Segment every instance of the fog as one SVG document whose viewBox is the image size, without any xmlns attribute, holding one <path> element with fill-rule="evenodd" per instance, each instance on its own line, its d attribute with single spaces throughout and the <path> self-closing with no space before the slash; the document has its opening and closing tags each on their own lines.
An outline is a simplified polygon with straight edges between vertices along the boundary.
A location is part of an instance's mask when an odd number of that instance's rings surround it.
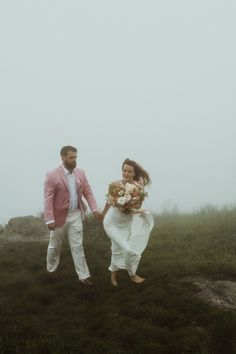
<svg viewBox="0 0 236 354">
<path fill-rule="evenodd" d="M 59 149 L 64 145 L 73 145 L 78 148 L 78 165 L 84 169 L 95 194 L 99 207 L 103 208 L 108 182 L 120 178 L 122 161 L 128 157 L 137 161 L 150 173 L 152 181 L 145 207 L 155 212 L 177 206 L 179 211 L 190 212 L 208 203 L 218 206 L 236 203 L 236 165 L 235 161 L 236 135 L 236 42 L 235 1 L 204 0 L 194 1 L 185 0 L 149 1 L 104 1 L 54 0 L 48 1 L 14 0 L 0 3 L 0 125 L 1 129 L 0 148 L 1 154 L 0 223 L 6 223 L 11 217 L 31 214 L 38 215 L 43 209 L 43 186 L 45 173 L 61 164 Z"/>
</svg>

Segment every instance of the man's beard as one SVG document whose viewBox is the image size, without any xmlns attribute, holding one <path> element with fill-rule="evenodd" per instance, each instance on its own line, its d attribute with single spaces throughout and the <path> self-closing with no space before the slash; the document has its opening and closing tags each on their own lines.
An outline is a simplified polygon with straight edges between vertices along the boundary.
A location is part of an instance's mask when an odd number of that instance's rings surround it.
<svg viewBox="0 0 236 354">
<path fill-rule="evenodd" d="M 65 160 L 64 165 L 68 170 L 73 170 L 76 166 L 76 162 L 74 162 L 70 164 L 68 164 Z"/>
</svg>

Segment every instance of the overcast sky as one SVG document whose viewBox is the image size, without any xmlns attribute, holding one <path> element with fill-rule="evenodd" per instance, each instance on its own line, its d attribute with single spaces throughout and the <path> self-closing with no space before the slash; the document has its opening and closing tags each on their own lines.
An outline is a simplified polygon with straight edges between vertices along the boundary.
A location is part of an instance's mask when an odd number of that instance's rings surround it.
<svg viewBox="0 0 236 354">
<path fill-rule="evenodd" d="M 209 203 L 219 206 L 236 202 L 236 163 L 235 159 L 236 143 L 236 23 L 235 18 L 236 4 L 235 0 L 174 0 L 158 1 L 122 0 L 118 1 L 40 0 L 8 0 L 0 3 L 0 141 L 1 163 L 0 204 L 0 222 L 6 223 L 11 217 L 40 213 L 43 209 L 43 185 L 45 173 L 60 164 L 60 148 L 64 145 L 75 145 L 78 149 L 78 165 L 85 170 L 99 205 L 103 208 L 108 182 L 120 178 L 122 161 L 128 157 L 135 160 L 149 171 L 152 181 L 146 206 L 156 212 L 175 205 L 182 211 L 191 211 Z"/>
</svg>

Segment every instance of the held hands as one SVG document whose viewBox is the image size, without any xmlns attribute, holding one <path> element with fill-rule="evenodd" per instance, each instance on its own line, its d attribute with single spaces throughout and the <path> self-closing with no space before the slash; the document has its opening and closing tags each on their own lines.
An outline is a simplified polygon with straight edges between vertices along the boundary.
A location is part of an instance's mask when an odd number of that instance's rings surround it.
<svg viewBox="0 0 236 354">
<path fill-rule="evenodd" d="M 48 224 L 47 225 L 48 229 L 52 231 L 56 230 L 55 229 L 55 222 L 52 223 Z"/>
<path fill-rule="evenodd" d="M 103 215 L 102 213 L 98 211 L 94 211 L 93 214 L 96 218 L 97 219 L 101 221 L 103 221 L 104 216 Z"/>
</svg>

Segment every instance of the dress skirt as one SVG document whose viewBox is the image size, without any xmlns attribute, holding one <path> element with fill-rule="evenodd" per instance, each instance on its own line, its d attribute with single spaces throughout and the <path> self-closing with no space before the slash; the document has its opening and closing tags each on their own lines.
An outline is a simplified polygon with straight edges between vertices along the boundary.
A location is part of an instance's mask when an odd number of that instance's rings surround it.
<svg viewBox="0 0 236 354">
<path fill-rule="evenodd" d="M 106 233 L 111 240 L 111 249 L 112 253 L 111 258 L 111 263 L 109 267 L 109 271 L 116 271 L 119 269 L 126 269 L 131 277 L 136 274 L 137 269 L 142 253 L 146 247 L 149 237 L 149 236 L 154 224 L 152 215 L 148 212 L 144 214 L 139 214 L 135 215 L 122 213 L 117 207 L 110 207 L 110 208 L 105 216 L 103 224 Z"/>
</svg>

